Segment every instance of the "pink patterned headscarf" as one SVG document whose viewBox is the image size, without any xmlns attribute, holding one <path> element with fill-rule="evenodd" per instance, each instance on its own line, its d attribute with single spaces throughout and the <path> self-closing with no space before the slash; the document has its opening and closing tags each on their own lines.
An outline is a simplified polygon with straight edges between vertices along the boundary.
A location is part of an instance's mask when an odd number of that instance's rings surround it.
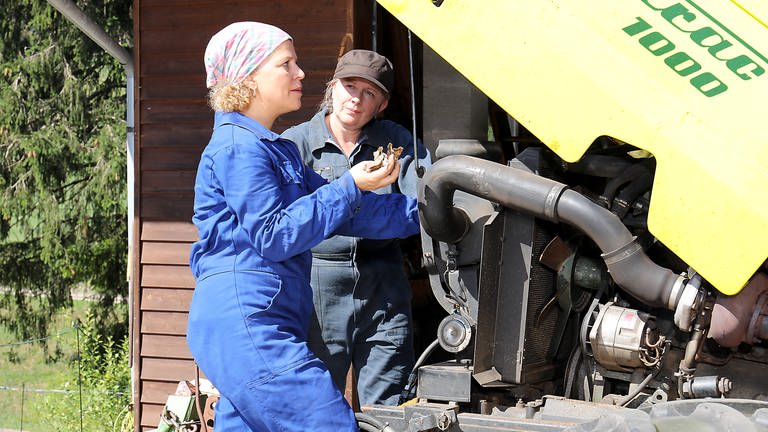
<svg viewBox="0 0 768 432">
<path fill-rule="evenodd" d="M 233 85 L 241 82 L 261 64 L 282 42 L 292 39 L 286 32 L 272 25 L 256 22 L 238 22 L 229 25 L 218 32 L 210 39 L 205 52 L 204 61 L 207 75 L 206 82 L 208 89 L 221 82 Z"/>
</svg>

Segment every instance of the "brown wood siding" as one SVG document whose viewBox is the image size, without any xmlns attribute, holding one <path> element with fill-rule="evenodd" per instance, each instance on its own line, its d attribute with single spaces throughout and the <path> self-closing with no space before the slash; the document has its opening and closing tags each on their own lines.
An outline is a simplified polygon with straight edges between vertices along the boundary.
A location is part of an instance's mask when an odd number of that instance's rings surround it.
<svg viewBox="0 0 768 432">
<path fill-rule="evenodd" d="M 194 363 L 186 343 L 187 314 L 194 287 L 194 279 L 188 266 L 190 245 L 197 239 L 197 231 L 191 222 L 195 173 L 200 153 L 208 141 L 213 123 L 213 114 L 206 104 L 205 74 L 202 59 L 206 43 L 214 33 L 229 23 L 244 20 L 262 21 L 279 26 L 293 36 L 300 63 L 306 75 L 302 110 L 285 115 L 276 122 L 274 129 L 279 132 L 289 126 L 308 119 L 316 110 L 339 55 L 353 46 L 354 0 L 134 0 L 134 17 L 136 84 L 135 128 L 136 136 L 136 221 L 138 246 L 133 253 L 132 356 L 136 431 L 145 431 L 157 427 L 163 405 L 180 380 L 192 380 L 195 376 Z M 370 8 L 370 0 L 362 0 L 358 3 Z"/>
</svg>

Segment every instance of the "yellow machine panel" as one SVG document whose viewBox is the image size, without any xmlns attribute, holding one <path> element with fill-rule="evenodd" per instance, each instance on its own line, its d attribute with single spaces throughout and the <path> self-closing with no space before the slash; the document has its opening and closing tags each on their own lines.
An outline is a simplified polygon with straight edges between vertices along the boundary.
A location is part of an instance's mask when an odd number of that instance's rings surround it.
<svg viewBox="0 0 768 432">
<path fill-rule="evenodd" d="M 482 0 L 377 0 L 384 7 L 455 68 L 566 161 L 576 162 L 598 136 L 607 135 L 650 152 L 658 161 L 648 222 L 651 232 L 724 294 L 737 294 L 768 256 L 768 85 L 768 6 L 761 0 L 732 1 L 616 0 Z"/>
</svg>

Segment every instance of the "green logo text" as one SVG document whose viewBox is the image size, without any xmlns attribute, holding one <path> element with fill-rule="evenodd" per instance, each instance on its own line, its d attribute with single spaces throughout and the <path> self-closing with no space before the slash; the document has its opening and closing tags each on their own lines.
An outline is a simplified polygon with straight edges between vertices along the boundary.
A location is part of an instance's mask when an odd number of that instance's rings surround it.
<svg viewBox="0 0 768 432">
<path fill-rule="evenodd" d="M 687 1 L 696 12 L 676 1 L 663 7 L 657 5 L 660 1 L 640 0 L 654 11 L 659 12 L 661 17 L 670 24 L 673 32 L 687 35 L 701 50 L 693 53 L 697 55 L 708 55 L 722 63 L 732 74 L 744 81 L 756 78 L 765 73 L 765 68 L 753 59 L 757 58 L 768 64 L 767 59 L 742 40 L 692 1 Z M 636 21 L 622 29 L 626 34 L 638 38 L 638 42 L 656 57 L 663 58 L 664 63 L 679 76 L 688 78 L 691 85 L 708 98 L 726 92 L 728 86 L 712 72 L 703 70 L 701 65 L 692 55 L 677 48 L 674 43 L 641 17 L 636 17 Z"/>
</svg>

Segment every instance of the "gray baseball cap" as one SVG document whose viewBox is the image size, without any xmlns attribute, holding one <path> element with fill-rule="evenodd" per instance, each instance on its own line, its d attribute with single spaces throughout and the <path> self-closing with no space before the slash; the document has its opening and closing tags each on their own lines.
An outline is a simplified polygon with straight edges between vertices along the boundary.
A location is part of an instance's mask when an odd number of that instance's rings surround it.
<svg viewBox="0 0 768 432">
<path fill-rule="evenodd" d="M 385 57 L 373 51 L 358 49 L 345 53 L 339 60 L 333 78 L 363 78 L 375 84 L 387 93 L 390 93 L 394 80 L 393 67 L 391 62 Z"/>
</svg>

